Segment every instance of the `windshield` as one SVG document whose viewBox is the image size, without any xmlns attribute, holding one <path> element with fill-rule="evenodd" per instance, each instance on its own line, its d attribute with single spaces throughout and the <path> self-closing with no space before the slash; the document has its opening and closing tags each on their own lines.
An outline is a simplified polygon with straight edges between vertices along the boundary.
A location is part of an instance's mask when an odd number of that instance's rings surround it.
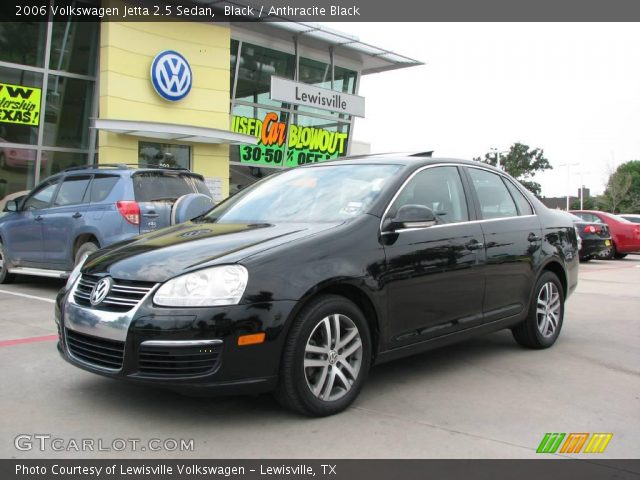
<svg viewBox="0 0 640 480">
<path fill-rule="evenodd" d="M 292 169 L 271 177 L 241 192 L 212 210 L 204 217 L 202 221 L 225 223 L 323 222 L 340 221 L 358 216 L 366 212 L 369 207 L 400 167 L 396 165 L 327 165 L 309 168 Z"/>
</svg>

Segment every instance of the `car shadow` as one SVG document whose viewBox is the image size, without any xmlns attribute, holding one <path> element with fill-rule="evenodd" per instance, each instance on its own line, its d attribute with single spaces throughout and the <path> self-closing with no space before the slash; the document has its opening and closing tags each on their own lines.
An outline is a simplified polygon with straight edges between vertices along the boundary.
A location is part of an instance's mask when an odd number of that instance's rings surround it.
<svg viewBox="0 0 640 480">
<path fill-rule="evenodd" d="M 173 421 L 192 425 L 199 422 L 215 420 L 223 423 L 255 427 L 256 422 L 275 421 L 296 417 L 303 419 L 307 418 L 288 411 L 280 406 L 271 394 L 233 396 L 193 396 L 153 386 L 133 384 L 91 375 L 87 375 L 83 380 L 69 388 L 81 390 L 72 396 L 100 411 L 112 410 L 114 414 L 125 409 L 128 415 L 134 415 L 138 418 L 165 418 L 169 415 Z M 493 333 L 486 336 L 375 366 L 371 370 L 365 386 L 367 395 L 383 395 L 389 388 L 390 384 L 399 385 L 427 378 L 431 375 L 440 375 L 461 369 L 467 369 L 471 365 L 481 369 L 485 360 L 511 352 L 523 350 L 513 341 L 509 331 Z"/>
</svg>

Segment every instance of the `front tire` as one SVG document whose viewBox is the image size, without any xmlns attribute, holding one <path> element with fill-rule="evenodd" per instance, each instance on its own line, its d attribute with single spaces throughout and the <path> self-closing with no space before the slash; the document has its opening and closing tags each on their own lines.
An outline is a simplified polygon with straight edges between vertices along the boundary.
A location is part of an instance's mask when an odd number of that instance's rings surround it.
<svg viewBox="0 0 640 480">
<path fill-rule="evenodd" d="M 371 361 L 371 343 L 369 327 L 364 316 L 358 307 L 346 298 L 334 295 L 323 295 L 313 300 L 301 310 L 295 319 L 285 345 L 280 369 L 279 382 L 275 395 L 276 399 L 285 407 L 306 415 L 319 417 L 335 414 L 347 408 L 357 397 L 368 373 Z"/>
<path fill-rule="evenodd" d="M 15 274 L 8 273 L 8 262 L 3 244 L 0 241 L 0 284 L 7 284 L 12 283 L 15 279 Z"/>
<path fill-rule="evenodd" d="M 564 291 L 561 283 L 556 275 L 549 271 L 545 271 L 537 281 L 527 317 L 523 322 L 512 329 L 513 338 L 522 346 L 534 349 L 543 349 L 552 346 L 558 338 L 563 324 L 564 308 Z"/>
</svg>

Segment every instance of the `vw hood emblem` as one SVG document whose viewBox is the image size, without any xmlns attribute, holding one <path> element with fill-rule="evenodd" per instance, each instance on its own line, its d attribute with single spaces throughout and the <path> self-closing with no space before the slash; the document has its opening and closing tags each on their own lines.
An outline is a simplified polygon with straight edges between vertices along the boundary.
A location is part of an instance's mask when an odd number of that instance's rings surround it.
<svg viewBox="0 0 640 480">
<path fill-rule="evenodd" d="M 185 58 L 177 52 L 171 50 L 167 50 L 159 53 L 154 59 L 151 68 L 151 78 L 153 86 L 157 93 L 168 101 L 177 101 L 185 97 L 190 91 L 192 84 L 192 72 L 189 64 Z"/>
<path fill-rule="evenodd" d="M 93 288 L 90 297 L 90 303 L 95 306 L 99 304 L 106 298 L 109 293 L 111 289 L 112 283 L 112 279 L 109 277 L 104 277 L 97 282 Z"/>
</svg>

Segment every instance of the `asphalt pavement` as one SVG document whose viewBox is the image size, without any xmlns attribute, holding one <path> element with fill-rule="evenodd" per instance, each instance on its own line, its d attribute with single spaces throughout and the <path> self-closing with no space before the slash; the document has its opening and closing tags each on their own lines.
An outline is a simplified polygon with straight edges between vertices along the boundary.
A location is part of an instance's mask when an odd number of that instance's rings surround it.
<svg viewBox="0 0 640 480">
<path fill-rule="evenodd" d="M 269 395 L 213 398 L 192 398 L 161 389 L 123 383 L 84 372 L 65 363 L 56 352 L 52 301 L 63 282 L 24 276 L 12 285 L 0 285 L 0 342 L 1 387 L 0 398 L 0 458 L 519 458 L 533 458 L 545 432 L 613 433 L 604 454 L 579 456 L 583 458 L 640 458 L 640 256 L 631 255 L 621 261 L 594 261 L 581 265 L 579 287 L 567 303 L 563 330 L 557 344 L 549 350 L 535 351 L 520 348 L 506 331 L 375 367 L 360 397 L 346 412 L 329 418 L 309 419 L 283 410 Z"/>
</svg>

